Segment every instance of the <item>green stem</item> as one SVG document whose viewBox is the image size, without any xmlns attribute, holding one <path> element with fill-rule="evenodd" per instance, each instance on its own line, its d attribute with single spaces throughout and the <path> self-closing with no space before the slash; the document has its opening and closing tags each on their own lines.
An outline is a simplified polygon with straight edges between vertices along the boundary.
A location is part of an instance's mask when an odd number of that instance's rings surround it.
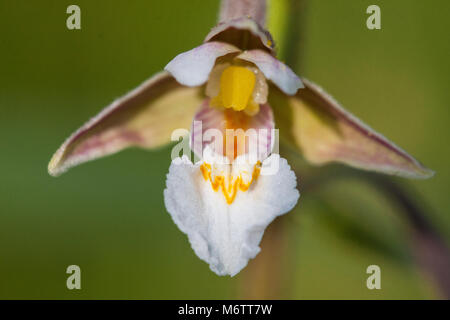
<svg viewBox="0 0 450 320">
<path fill-rule="evenodd" d="M 287 15 L 285 18 L 285 29 L 282 35 L 282 41 L 283 45 L 280 49 L 280 54 L 283 60 L 289 65 L 291 69 L 295 70 L 297 74 L 301 74 L 302 69 L 302 50 L 304 47 L 305 28 L 304 23 L 306 15 L 306 1 L 302 0 L 283 0 L 287 2 Z"/>
</svg>

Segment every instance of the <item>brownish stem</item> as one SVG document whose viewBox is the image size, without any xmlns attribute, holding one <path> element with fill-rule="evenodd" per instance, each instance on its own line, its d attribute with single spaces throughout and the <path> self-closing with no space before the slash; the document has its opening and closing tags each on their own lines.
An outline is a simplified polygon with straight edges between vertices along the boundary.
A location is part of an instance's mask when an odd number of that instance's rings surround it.
<svg viewBox="0 0 450 320">
<path fill-rule="evenodd" d="M 265 26 L 266 18 L 266 11 L 267 7 L 266 0 L 222 0 L 220 10 L 219 18 L 219 22 L 223 22 L 242 17 L 250 17 L 263 27 Z"/>
<path fill-rule="evenodd" d="M 288 297 L 289 291 L 286 291 L 285 285 L 286 281 L 285 277 L 289 268 L 286 257 L 288 253 L 286 227 L 286 219 L 283 217 L 279 217 L 268 227 L 263 238 L 261 245 L 262 250 L 255 259 L 250 261 L 248 266 L 242 272 L 238 296 L 242 299 L 279 299 Z"/>
<path fill-rule="evenodd" d="M 445 298 L 450 299 L 450 251 L 445 241 L 429 219 L 425 207 L 424 200 L 417 195 L 408 190 L 405 185 L 394 182 L 391 178 L 376 174 L 361 172 L 348 168 L 338 168 L 330 167 L 330 169 L 320 170 L 320 173 L 303 179 L 304 183 L 302 191 L 306 193 L 321 187 L 341 178 L 357 178 L 364 182 L 371 184 L 397 207 L 401 210 L 409 226 L 410 232 L 410 245 L 411 251 L 418 265 L 434 282 L 436 286 Z"/>
<path fill-rule="evenodd" d="M 423 203 L 416 194 L 415 197 L 402 186 L 383 176 L 377 176 L 369 175 L 368 181 L 376 185 L 378 190 L 382 192 L 394 203 L 402 210 L 409 224 L 411 231 L 410 241 L 412 252 L 418 264 L 432 279 L 441 292 L 447 299 L 450 298 L 450 252 L 448 247 L 439 233 L 433 225 L 428 219 L 428 215 L 418 204 L 419 201 Z"/>
<path fill-rule="evenodd" d="M 239 290 L 239 297 L 243 299 L 276 299 L 289 298 L 292 289 L 292 285 L 290 277 L 290 272 L 292 265 L 290 261 L 291 256 L 290 253 L 287 229 L 288 219 L 286 216 L 281 216 L 269 225 L 263 237 L 261 244 L 261 251 L 255 259 L 250 261 L 248 266 L 243 270 Z M 221 21 L 232 16 L 236 17 L 249 15 L 253 17 L 261 26 L 265 26 L 266 8 L 266 0 L 222 0 Z M 293 63 L 297 67 L 299 63 L 297 58 L 301 48 L 295 44 L 299 42 L 297 30 L 300 30 L 300 26 L 301 22 L 300 13 L 304 1 L 296 0 L 291 0 L 290 4 L 294 6 L 289 16 L 288 29 L 284 41 L 286 56 L 284 60 L 289 64 Z M 253 9 L 253 13 L 249 12 Z"/>
</svg>

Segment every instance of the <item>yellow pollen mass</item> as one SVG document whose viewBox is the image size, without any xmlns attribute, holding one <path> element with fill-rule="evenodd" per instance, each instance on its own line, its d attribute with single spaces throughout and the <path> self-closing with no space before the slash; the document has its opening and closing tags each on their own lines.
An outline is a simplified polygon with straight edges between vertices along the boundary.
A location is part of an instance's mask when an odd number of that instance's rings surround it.
<svg viewBox="0 0 450 320">
<path fill-rule="evenodd" d="M 231 108 L 236 111 L 244 110 L 249 104 L 253 109 L 255 104 L 251 99 L 255 84 L 256 78 L 254 73 L 246 67 L 236 66 L 230 66 L 225 69 L 222 74 L 220 80 L 220 91 L 218 96 L 212 99 L 211 104 L 217 106 L 228 108 Z"/>
</svg>

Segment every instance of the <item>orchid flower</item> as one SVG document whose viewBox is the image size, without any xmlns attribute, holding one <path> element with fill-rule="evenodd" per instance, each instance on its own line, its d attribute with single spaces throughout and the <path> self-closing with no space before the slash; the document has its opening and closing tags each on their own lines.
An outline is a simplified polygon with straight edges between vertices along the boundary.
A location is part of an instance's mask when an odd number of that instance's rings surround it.
<svg viewBox="0 0 450 320">
<path fill-rule="evenodd" d="M 296 176 L 285 159 L 274 152 L 275 128 L 279 128 L 281 140 L 295 147 L 302 156 L 312 164 L 319 165 L 331 162 L 339 162 L 358 168 L 414 178 L 428 178 L 434 173 L 404 151 L 346 111 L 329 95 L 311 81 L 299 78 L 291 69 L 276 58 L 273 38 L 264 28 L 266 7 L 265 0 L 223 0 L 220 21 L 207 36 L 203 44 L 174 58 L 162 71 L 107 107 L 68 138 L 57 151 L 49 163 L 49 174 L 56 176 L 78 164 L 112 154 L 132 146 L 150 149 L 169 143 L 173 131 L 180 128 L 191 128 L 189 141 L 192 151 L 201 159 L 194 163 L 186 155 L 174 158 L 169 168 L 164 195 L 166 208 L 181 231 L 186 234 L 194 251 L 218 275 L 236 275 L 260 250 L 259 245 L 265 229 L 275 218 L 290 211 L 299 199 Z M 238 135 L 228 136 L 228 130 L 244 130 L 255 129 L 262 133 L 250 139 L 246 147 L 239 146 L 239 141 L 246 140 L 246 136 Z M 208 129 L 223 134 L 224 139 L 203 139 Z M 263 172 L 274 161 L 278 164 L 276 172 Z M 252 146 L 258 147 L 256 157 L 249 160 L 248 155 Z"/>
</svg>

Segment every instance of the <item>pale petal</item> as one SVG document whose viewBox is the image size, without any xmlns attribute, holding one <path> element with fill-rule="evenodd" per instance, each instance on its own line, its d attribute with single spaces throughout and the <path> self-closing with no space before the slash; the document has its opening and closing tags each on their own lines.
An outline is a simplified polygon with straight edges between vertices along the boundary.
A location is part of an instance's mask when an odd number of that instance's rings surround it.
<svg viewBox="0 0 450 320">
<path fill-rule="evenodd" d="M 289 141 L 298 146 L 306 159 L 315 164 L 322 164 L 334 161 L 343 163 L 357 168 L 412 178 L 429 178 L 434 174 L 432 170 L 425 167 L 410 155 L 383 136 L 375 131 L 345 110 L 335 100 L 316 85 L 304 78 L 305 89 L 300 90 L 295 97 L 287 97 L 275 89 L 271 91 L 271 103 L 274 107 L 276 123 L 280 128 L 280 135 Z"/>
<path fill-rule="evenodd" d="M 263 73 L 266 78 L 270 80 L 284 92 L 289 95 L 294 95 L 299 89 L 304 87 L 302 82 L 298 76 L 287 66 L 271 55 L 264 51 L 260 50 L 249 50 L 238 55 L 237 58 L 248 61 L 255 64 Z"/>
<path fill-rule="evenodd" d="M 231 63 L 227 62 L 223 63 L 219 63 L 215 65 L 210 74 L 206 85 L 205 92 L 206 96 L 210 97 L 208 98 L 213 98 L 218 96 L 220 92 L 220 79 L 222 75 L 223 71 L 231 65 Z"/>
<path fill-rule="evenodd" d="M 118 99 L 85 124 L 67 139 L 54 155 L 49 163 L 48 170 L 51 175 L 56 176 L 62 173 L 72 166 L 117 152 L 131 146 L 137 146 L 145 148 L 154 148 L 170 142 L 172 131 L 178 128 L 189 128 L 193 117 L 202 100 L 200 88 L 190 88 L 184 87 L 177 83 L 173 77 L 167 72 L 162 72 L 149 79 L 140 86 L 123 97 Z"/>
<path fill-rule="evenodd" d="M 279 171 L 273 175 L 261 175 L 248 191 L 238 192 L 233 203 L 227 204 L 223 195 L 220 191 L 213 191 L 209 182 L 204 179 L 199 168 L 200 164 L 193 164 L 186 156 L 175 159 L 171 164 L 167 178 L 164 194 L 166 208 L 181 231 L 187 234 L 192 247 L 198 257 L 208 263 L 212 271 L 220 275 L 235 275 L 247 265 L 249 259 L 254 258 L 260 251 L 259 245 L 265 229 L 274 218 L 291 210 L 298 201 L 299 193 L 296 188 L 296 177 L 285 159 L 279 158 Z M 270 161 L 278 155 L 273 155 L 265 161 Z"/>
<path fill-rule="evenodd" d="M 264 75 L 259 68 L 255 67 L 251 67 L 250 69 L 254 72 L 256 78 L 254 92 L 253 90 L 252 98 L 255 103 L 259 104 L 263 104 L 267 103 L 268 91 L 269 91 L 268 86 L 268 84 Z"/>
<path fill-rule="evenodd" d="M 209 106 L 209 99 L 206 99 L 194 117 L 191 132 L 191 148 L 197 155 L 201 157 L 206 146 L 210 146 L 216 153 L 223 155 L 226 147 L 223 143 L 223 139 L 219 139 L 218 144 L 216 144 L 214 132 L 220 133 L 222 138 L 226 136 L 226 129 L 242 129 L 247 135 L 248 139 L 244 140 L 246 153 L 253 152 L 258 160 L 264 160 L 272 151 L 274 140 L 274 121 L 271 107 L 267 104 L 261 104 L 259 112 L 253 116 L 249 116 L 244 113 L 239 111 L 227 110 L 228 114 L 227 116 L 224 111 Z M 239 118 L 238 124 L 245 123 L 245 127 L 236 127 L 230 126 L 230 114 L 236 114 Z M 247 128 L 252 129 L 248 131 Z"/>
<path fill-rule="evenodd" d="M 272 54 L 274 54 L 274 48 L 275 44 L 269 32 L 263 28 L 251 18 L 245 17 L 234 19 L 220 23 L 211 30 L 204 40 L 205 42 L 216 41 L 224 42 L 232 44 L 243 50 L 258 49 L 262 49 L 267 51 Z"/>
<path fill-rule="evenodd" d="M 266 0 L 222 0 L 221 3 L 220 14 L 219 21 L 225 22 L 239 18 L 246 17 L 250 17 L 261 26 L 264 26 L 266 18 L 267 8 Z"/>
<path fill-rule="evenodd" d="M 210 73 L 215 64 L 217 58 L 233 53 L 239 52 L 241 50 L 230 44 L 218 42 L 207 42 L 189 51 L 177 55 L 173 60 L 169 62 L 165 68 L 168 71 L 175 77 L 178 82 L 186 86 L 199 86 L 205 83 L 208 79 Z"/>
</svg>

